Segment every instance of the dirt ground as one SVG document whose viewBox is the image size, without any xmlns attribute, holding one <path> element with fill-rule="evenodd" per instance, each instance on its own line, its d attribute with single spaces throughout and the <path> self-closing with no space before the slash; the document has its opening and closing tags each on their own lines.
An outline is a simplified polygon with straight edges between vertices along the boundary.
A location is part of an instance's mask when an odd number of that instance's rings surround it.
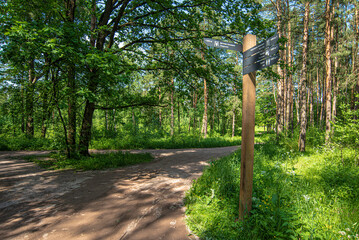
<svg viewBox="0 0 359 240">
<path fill-rule="evenodd" d="M 0 152 L 0 239 L 84 239 L 149 240 L 156 239 L 171 240 L 198 239 L 190 233 L 185 225 L 183 199 L 185 192 L 190 188 L 192 181 L 200 176 L 204 167 L 208 161 L 227 155 L 239 147 L 225 147 L 223 148 L 160 150 L 145 150 L 132 152 L 150 152 L 156 159 L 152 162 L 118 169 L 101 171 L 75 172 L 71 170 L 61 171 L 46 171 L 29 162 L 23 160 L 23 156 L 30 155 L 44 155 L 49 152 L 28 151 L 6 152 Z"/>
</svg>

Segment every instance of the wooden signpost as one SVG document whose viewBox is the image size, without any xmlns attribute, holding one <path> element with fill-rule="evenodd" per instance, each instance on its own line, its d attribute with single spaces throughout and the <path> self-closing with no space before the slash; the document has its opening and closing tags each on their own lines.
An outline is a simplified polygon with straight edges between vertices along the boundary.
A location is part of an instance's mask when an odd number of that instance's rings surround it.
<svg viewBox="0 0 359 240">
<path fill-rule="evenodd" d="M 242 133 L 241 156 L 240 196 L 239 211 L 239 217 L 242 221 L 245 216 L 251 211 L 252 205 L 253 172 L 254 152 L 255 117 L 255 104 L 256 82 L 256 71 L 275 64 L 279 59 L 279 54 L 278 35 L 273 36 L 260 44 L 256 45 L 256 35 L 247 34 L 243 40 L 243 47 L 239 44 L 227 43 L 212 39 L 205 38 L 204 42 L 207 46 L 243 52 L 243 89 L 242 112 Z"/>
<path fill-rule="evenodd" d="M 277 34 L 259 44 L 244 51 L 243 56 L 243 76 L 251 72 L 263 69 L 276 63 L 279 59 L 279 53 L 278 55 L 279 48 L 278 41 L 279 37 Z"/>
<path fill-rule="evenodd" d="M 242 52 L 242 46 L 241 44 L 237 44 L 225 42 L 213 39 L 208 38 L 204 38 L 204 42 L 207 46 L 219 48 L 228 50 L 232 50 Z"/>
<path fill-rule="evenodd" d="M 243 75 L 243 79 L 242 118 L 242 133 L 241 156 L 241 165 L 240 188 L 239 214 L 239 218 L 243 219 L 245 214 L 249 213 L 251 209 L 252 203 L 253 172 L 254 152 L 254 145 L 255 123 L 255 103 L 256 81 L 256 76 L 255 72 Z M 244 36 L 243 43 L 245 52 L 256 45 L 256 35 L 249 35 Z"/>
</svg>

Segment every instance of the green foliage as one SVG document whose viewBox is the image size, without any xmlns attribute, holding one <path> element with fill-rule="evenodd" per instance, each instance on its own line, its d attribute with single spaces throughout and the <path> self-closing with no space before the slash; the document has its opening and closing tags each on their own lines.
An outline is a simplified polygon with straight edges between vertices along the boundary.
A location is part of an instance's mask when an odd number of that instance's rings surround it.
<svg viewBox="0 0 359 240">
<path fill-rule="evenodd" d="M 335 130 L 333 138 L 333 142 L 337 143 L 338 145 L 342 145 L 354 148 L 359 148 L 359 109 L 357 110 L 352 110 L 348 104 L 342 104 L 339 110 L 342 114 L 341 115 L 337 120 L 334 126 Z"/>
<path fill-rule="evenodd" d="M 284 134 L 280 134 L 276 136 L 272 135 L 268 140 L 271 141 L 278 142 L 282 147 L 288 151 L 297 151 L 298 149 L 298 143 L 297 139 L 299 138 L 299 130 L 298 128 L 294 130 L 293 134 L 290 138 Z M 310 151 L 315 146 L 322 146 L 325 142 L 325 131 L 321 129 L 315 128 L 308 128 L 306 134 L 306 149 Z M 289 135 L 288 132 L 285 134 Z"/>
<path fill-rule="evenodd" d="M 57 143 L 48 139 L 40 138 L 27 138 L 26 136 L 22 135 L 14 137 L 5 135 L 1 136 L 0 137 L 0 151 L 9 150 L 13 151 L 20 150 L 49 150 L 58 149 L 56 144 Z"/>
<path fill-rule="evenodd" d="M 56 132 L 50 138 L 56 142 L 56 146 L 62 148 L 67 136 L 72 135 L 74 124 L 78 125 L 76 142 L 86 144 L 80 148 L 87 148 L 87 140 L 90 136 L 90 131 L 94 130 L 94 145 L 103 148 L 110 148 L 112 139 L 98 143 L 97 130 L 104 131 L 103 116 L 92 119 L 94 109 L 113 110 L 111 119 L 106 118 L 110 126 L 105 129 L 118 136 L 130 127 L 132 132 L 141 131 L 148 126 L 158 129 L 162 138 L 169 132 L 169 107 L 166 107 L 170 92 L 174 91 L 175 100 L 183 122 L 193 119 L 192 133 L 200 131 L 199 117 L 203 116 L 202 87 L 202 78 L 208 79 L 209 109 L 208 115 L 218 118 L 218 122 L 212 121 L 219 133 L 219 120 L 223 122 L 223 136 L 226 132 L 225 119 L 215 115 L 216 111 L 223 113 L 230 110 L 239 112 L 237 94 L 232 91 L 234 86 L 223 79 L 240 82 L 238 72 L 232 71 L 237 61 L 227 62 L 228 55 L 235 59 L 233 53 L 224 53 L 213 49 L 203 52 L 203 37 L 230 38 L 237 38 L 252 28 L 258 34 L 262 34 L 270 26 L 269 22 L 264 23 L 258 10 L 262 6 L 255 1 L 179 1 L 167 0 L 160 4 L 150 1 L 99 1 L 77 1 L 74 6 L 58 1 L 32 1 L 25 4 L 19 0 L 1 2 L 0 46 L 0 90 L 9 88 L 0 94 L 0 116 L 6 116 L 6 123 L 0 118 L 0 131 L 7 134 L 25 132 L 29 135 L 38 135 L 43 126 L 47 126 Z M 209 140 L 205 141 L 187 139 L 173 140 L 163 139 L 158 143 L 151 140 L 151 147 L 172 146 L 219 146 Z M 113 144 L 119 146 L 145 146 L 141 137 L 138 143 L 130 138 L 129 143 Z M 163 115 L 163 123 L 158 124 L 158 105 L 162 105 Z M 81 129 L 81 122 L 95 123 L 89 131 Z M 232 103 L 222 112 L 225 102 L 232 99 Z M 198 101 L 195 107 L 190 103 L 193 95 Z M 128 117 L 133 112 L 133 124 Z M 135 107 L 143 105 L 148 107 L 140 109 Z M 31 146 L 19 147 L 13 149 L 28 148 Z M 89 104 L 95 104 L 85 110 Z M 173 86 L 167 84 L 172 80 Z"/>
<path fill-rule="evenodd" d="M 306 135 L 306 141 L 307 145 L 309 148 L 315 146 L 322 146 L 325 142 L 325 131 L 317 128 L 308 128 Z M 297 132 L 296 130 L 296 135 L 292 138 L 297 139 L 299 138 L 299 131 Z"/>
<path fill-rule="evenodd" d="M 187 216 L 186 220 L 192 231 L 202 239 L 238 239 L 238 231 L 239 223 L 235 221 L 238 216 L 237 211 L 239 204 L 238 200 L 236 197 L 239 192 L 239 183 L 240 167 L 239 158 L 240 152 L 237 152 L 232 155 L 228 156 L 216 161 L 211 162 L 210 167 L 205 170 L 201 178 L 195 181 L 191 189 L 186 196 L 185 202 L 187 209 Z"/>
<path fill-rule="evenodd" d="M 255 93 L 259 96 L 256 98 L 256 104 L 255 108 L 256 114 L 256 124 L 259 126 L 273 126 L 275 125 L 276 117 L 276 104 L 274 100 L 275 100 L 272 94 L 274 85 L 273 84 L 272 79 L 276 78 L 272 76 L 259 76 L 257 81 L 258 81 L 257 93 Z"/>
<path fill-rule="evenodd" d="M 0 137 L 0 151 L 6 151 L 10 150 L 9 145 L 8 147 L 8 142 L 3 138 Z"/>
<path fill-rule="evenodd" d="M 346 148 L 316 148 L 311 146 L 310 151 L 304 154 L 291 149 L 296 139 L 285 139 L 286 144 L 264 144 L 255 146 L 254 167 L 253 202 L 251 215 L 242 222 L 237 222 L 238 214 L 240 163 L 240 150 L 234 154 L 211 163 L 204 173 L 193 185 L 186 197 L 187 215 L 187 222 L 192 231 L 202 239 L 340 239 L 349 238 L 358 239 L 359 199 L 358 193 L 359 185 L 359 168 L 357 164 L 355 150 Z"/>
<path fill-rule="evenodd" d="M 198 136 L 190 136 L 182 135 L 184 136 L 164 137 L 151 137 L 140 135 L 128 135 L 115 138 L 101 138 L 92 140 L 91 144 L 91 148 L 96 149 L 166 149 L 189 148 L 204 148 L 219 147 L 240 145 L 240 137 L 236 137 L 232 138 L 228 137 L 211 137 L 205 138 Z"/>
<path fill-rule="evenodd" d="M 126 152 L 111 152 L 113 153 L 99 154 L 94 154 L 90 157 L 86 157 L 80 156 L 75 159 L 68 159 L 64 154 L 58 153 L 54 153 L 49 156 L 51 157 L 45 157 L 41 158 L 37 157 L 32 157 L 28 158 L 28 160 L 36 163 L 41 167 L 52 170 L 59 169 L 89 170 L 101 170 L 110 168 L 114 168 L 137 164 L 145 162 L 149 162 L 153 160 L 153 156 L 149 153 L 137 154 L 133 154 Z"/>
</svg>

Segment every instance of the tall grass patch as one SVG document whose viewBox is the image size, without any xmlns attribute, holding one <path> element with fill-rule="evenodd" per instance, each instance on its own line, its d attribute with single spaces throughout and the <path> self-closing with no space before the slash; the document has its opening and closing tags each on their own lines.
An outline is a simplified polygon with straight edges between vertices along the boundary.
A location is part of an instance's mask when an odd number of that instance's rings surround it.
<svg viewBox="0 0 359 240">
<path fill-rule="evenodd" d="M 253 203 L 250 216 L 243 221 L 238 221 L 240 169 L 240 150 L 231 156 L 213 162 L 200 178 L 195 182 L 186 197 L 187 215 L 187 222 L 191 230 L 202 239 L 345 239 L 359 239 L 359 168 L 356 161 L 356 150 L 345 148 L 312 148 L 308 153 L 299 153 L 292 148 L 293 144 L 288 141 L 282 144 L 264 144 L 255 146 L 254 166 Z"/>
<path fill-rule="evenodd" d="M 201 239 L 229 239 L 238 236 L 238 231 L 239 223 L 235 221 L 237 217 L 237 208 L 239 203 L 237 196 L 239 192 L 239 181 L 240 169 L 239 156 L 240 152 L 236 152 L 231 155 L 210 163 L 210 167 L 206 169 L 201 177 L 193 183 L 191 190 L 186 194 L 185 202 L 187 207 L 186 220 L 192 231 L 196 233 Z"/>
</svg>

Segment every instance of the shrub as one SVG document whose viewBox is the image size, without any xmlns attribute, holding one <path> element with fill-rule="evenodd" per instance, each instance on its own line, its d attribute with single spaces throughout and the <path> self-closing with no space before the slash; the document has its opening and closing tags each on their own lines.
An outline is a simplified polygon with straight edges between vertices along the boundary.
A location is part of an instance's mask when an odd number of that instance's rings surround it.
<svg viewBox="0 0 359 240">
<path fill-rule="evenodd" d="M 51 140 L 42 138 L 28 138 L 24 135 L 16 136 L 17 137 L 12 136 L 8 136 L 7 135 L 0 137 L 0 150 L 10 150 L 14 151 L 19 150 L 48 150 L 55 149 Z"/>
<path fill-rule="evenodd" d="M 8 144 L 6 140 L 2 138 L 0 138 L 0 151 L 6 151 L 10 150 L 10 147 L 9 149 Z"/>
</svg>

